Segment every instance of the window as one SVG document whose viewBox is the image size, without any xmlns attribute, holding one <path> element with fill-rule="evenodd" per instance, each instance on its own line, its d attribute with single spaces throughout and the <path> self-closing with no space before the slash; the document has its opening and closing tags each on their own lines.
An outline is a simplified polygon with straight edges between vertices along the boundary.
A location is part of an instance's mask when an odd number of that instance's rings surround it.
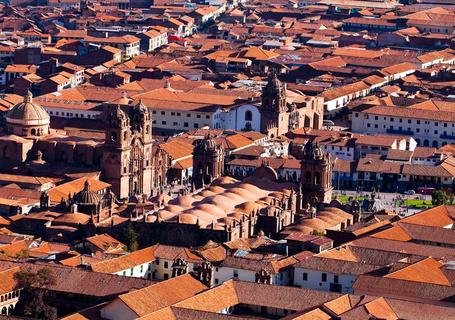
<svg viewBox="0 0 455 320">
<path fill-rule="evenodd" d="M 245 121 L 252 121 L 252 112 L 249 110 L 248 109 L 245 113 Z"/>
<path fill-rule="evenodd" d="M 199 118 L 201 118 L 201 115 L 198 114 L 196 117 Z"/>
<path fill-rule="evenodd" d="M 191 113 L 190 115 L 188 112 L 187 117 L 191 117 Z"/>
<path fill-rule="evenodd" d="M 375 120 L 378 120 L 378 116 L 375 116 Z"/>
<path fill-rule="evenodd" d="M 394 118 L 392 116 L 390 119 L 391 122 L 394 122 Z"/>
<path fill-rule="evenodd" d="M 339 282 L 339 276 L 338 275 L 334 275 L 334 283 L 338 284 Z"/>
<path fill-rule="evenodd" d="M 417 124 L 420 124 L 420 120 L 417 120 Z"/>
<path fill-rule="evenodd" d="M 327 280 L 327 274 L 326 273 L 322 273 L 321 277 L 321 281 L 324 282 L 328 281 Z"/>
<path fill-rule="evenodd" d="M 215 284 L 219 284 L 219 279 L 217 278 L 215 278 Z"/>
<path fill-rule="evenodd" d="M 308 279 L 308 275 L 305 271 L 303 274 L 303 281 L 307 281 Z"/>
<path fill-rule="evenodd" d="M 412 122 L 409 118 L 408 123 L 410 124 Z"/>
<path fill-rule="evenodd" d="M 208 115 L 206 115 L 206 119 L 210 119 L 210 116 Z"/>
<path fill-rule="evenodd" d="M 177 116 L 181 116 L 181 113 L 179 112 L 177 112 Z"/>
<path fill-rule="evenodd" d="M 195 123 L 194 126 L 194 128 L 198 128 L 199 127 L 198 123 Z"/>
<path fill-rule="evenodd" d="M 166 121 L 162 121 L 162 125 L 166 125 L 168 123 Z"/>
<path fill-rule="evenodd" d="M 152 114 L 156 114 L 156 110 L 154 110 L 153 109 Z"/>
<path fill-rule="evenodd" d="M 170 277 L 169 276 L 166 272 L 164 275 L 163 273 L 164 280 L 166 280 Z"/>
<path fill-rule="evenodd" d="M 175 116 L 175 112 L 171 112 L 171 115 L 174 116 Z"/>
<path fill-rule="evenodd" d="M 184 127 L 188 127 L 188 122 L 184 122 Z"/>
<path fill-rule="evenodd" d="M 166 260 L 164 263 L 164 268 L 168 268 L 168 263 Z"/>
<path fill-rule="evenodd" d="M 238 270 L 233 270 L 233 277 L 237 279 L 238 277 Z"/>
<path fill-rule="evenodd" d="M 173 122 L 173 126 L 178 126 L 178 123 L 177 122 Z"/>
<path fill-rule="evenodd" d="M 161 115 L 165 115 L 165 111 L 161 111 Z"/>
</svg>

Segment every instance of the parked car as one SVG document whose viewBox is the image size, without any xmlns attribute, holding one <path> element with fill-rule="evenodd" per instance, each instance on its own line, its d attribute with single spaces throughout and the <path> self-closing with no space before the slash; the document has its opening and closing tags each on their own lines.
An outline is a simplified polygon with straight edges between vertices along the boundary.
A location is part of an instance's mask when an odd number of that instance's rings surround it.
<svg viewBox="0 0 455 320">
<path fill-rule="evenodd" d="M 408 190 L 403 193 L 406 195 L 415 195 L 416 192 L 413 190 Z"/>
<path fill-rule="evenodd" d="M 335 125 L 333 121 L 329 120 L 323 120 L 323 126 L 333 126 Z"/>
</svg>

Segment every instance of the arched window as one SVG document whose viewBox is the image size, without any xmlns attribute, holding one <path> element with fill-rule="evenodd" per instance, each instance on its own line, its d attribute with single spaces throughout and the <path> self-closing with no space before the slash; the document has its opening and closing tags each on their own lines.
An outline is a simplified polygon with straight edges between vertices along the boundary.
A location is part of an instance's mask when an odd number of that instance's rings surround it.
<svg viewBox="0 0 455 320">
<path fill-rule="evenodd" d="M 314 184 L 318 185 L 319 183 L 320 185 L 320 179 L 321 181 L 320 177 L 320 173 L 318 172 L 317 171 L 314 175 Z"/>
<path fill-rule="evenodd" d="M 311 172 L 309 171 L 306 172 L 305 182 L 307 183 L 311 183 Z"/>
<path fill-rule="evenodd" d="M 436 148 L 438 148 L 438 142 L 437 141 L 433 141 L 432 146 Z"/>
<path fill-rule="evenodd" d="M 420 139 L 414 139 L 416 140 L 416 144 L 419 146 L 421 142 Z"/>
<path fill-rule="evenodd" d="M 429 145 L 429 140 L 425 139 L 423 143 L 423 146 L 428 147 Z"/>
<path fill-rule="evenodd" d="M 31 130 L 31 135 L 36 135 L 36 130 L 37 129 L 33 128 Z"/>
<path fill-rule="evenodd" d="M 248 109 L 245 113 L 245 121 L 252 121 L 252 112 L 249 110 Z"/>
</svg>

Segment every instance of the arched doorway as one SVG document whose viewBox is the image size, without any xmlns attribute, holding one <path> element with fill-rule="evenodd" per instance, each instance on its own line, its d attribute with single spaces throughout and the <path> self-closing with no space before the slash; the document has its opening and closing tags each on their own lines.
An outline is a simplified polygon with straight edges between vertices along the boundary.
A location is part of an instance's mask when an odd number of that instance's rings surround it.
<svg viewBox="0 0 455 320">
<path fill-rule="evenodd" d="M 320 129 L 320 117 L 316 112 L 313 117 L 313 128 L 316 129 Z"/>
<path fill-rule="evenodd" d="M 304 125 L 304 127 L 311 127 L 311 119 L 307 116 L 305 116 Z"/>
</svg>

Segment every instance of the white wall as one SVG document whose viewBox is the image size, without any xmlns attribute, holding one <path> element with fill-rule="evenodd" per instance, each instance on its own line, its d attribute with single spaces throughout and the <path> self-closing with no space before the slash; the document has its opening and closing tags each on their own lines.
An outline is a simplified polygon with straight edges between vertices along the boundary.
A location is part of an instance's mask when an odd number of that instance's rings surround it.
<svg viewBox="0 0 455 320">
<path fill-rule="evenodd" d="M 317 290 L 326 291 L 330 291 L 330 283 L 334 283 L 334 278 L 335 274 L 326 272 L 295 267 L 294 272 L 294 285 L 306 288 Z M 342 285 L 342 293 L 353 293 L 352 286 L 356 279 L 356 276 L 352 275 L 340 274 L 338 277 L 338 283 Z M 322 280 L 322 273 L 326 273 L 327 279 L 324 283 Z M 307 272 L 307 280 L 303 280 L 303 274 Z"/>
<path fill-rule="evenodd" d="M 137 319 L 138 315 L 131 310 L 128 306 L 119 299 L 118 298 L 113 301 L 109 303 L 101 309 L 101 316 L 103 319 L 114 320 L 130 320 Z"/>
<path fill-rule="evenodd" d="M 251 270 L 238 269 L 227 267 L 215 267 L 214 270 L 214 280 L 216 285 L 218 280 L 218 284 L 220 284 L 234 278 L 234 270 L 236 270 L 238 274 L 238 276 L 239 277 L 235 278 L 243 281 L 253 282 L 257 281 L 255 276 L 256 272 Z"/>
<path fill-rule="evenodd" d="M 441 146 L 443 142 L 450 143 L 454 143 L 453 139 L 440 138 L 440 134 L 445 134 L 449 136 L 455 136 L 455 122 L 445 122 L 401 117 L 390 114 L 390 116 L 378 116 L 371 114 L 353 112 L 352 119 L 352 131 L 370 134 L 371 133 L 389 133 L 386 131 L 391 129 L 396 130 L 412 131 L 413 133 L 412 137 L 416 140 L 420 140 L 420 146 L 424 146 L 424 142 L 426 139 L 431 147 L 433 143 L 437 143 L 437 147 Z"/>
<path fill-rule="evenodd" d="M 247 122 L 251 123 L 251 129 L 255 131 L 260 131 L 261 116 L 258 107 L 253 105 L 248 104 L 233 108 L 226 111 L 219 110 L 214 114 L 213 121 L 213 128 L 230 129 L 239 130 L 243 130 L 246 128 Z M 252 121 L 247 121 L 245 119 L 245 115 L 248 110 L 252 113 Z"/>
</svg>

